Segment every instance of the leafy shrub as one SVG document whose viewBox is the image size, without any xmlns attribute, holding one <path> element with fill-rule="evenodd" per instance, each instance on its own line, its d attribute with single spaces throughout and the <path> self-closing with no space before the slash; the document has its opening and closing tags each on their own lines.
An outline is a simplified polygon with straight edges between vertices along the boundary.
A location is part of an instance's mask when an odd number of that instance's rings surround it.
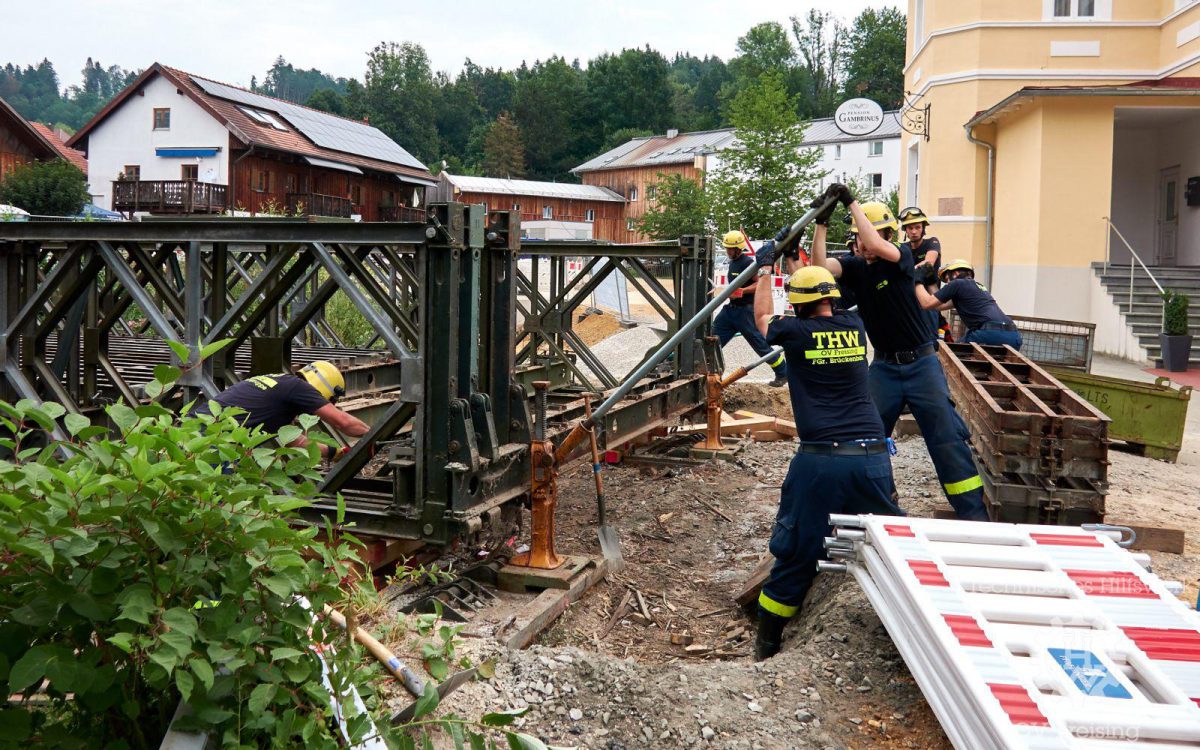
<svg viewBox="0 0 1200 750">
<path fill-rule="evenodd" d="M 64 160 L 56 159 L 51 161 L 20 165 L 0 181 L 0 204 L 11 204 L 36 216 L 76 216 L 90 200 L 86 179 L 80 170 Z"/>
<path fill-rule="evenodd" d="M 1164 302 L 1163 332 L 1168 335 L 1182 336 L 1189 334 L 1189 297 L 1179 292 L 1168 290 L 1162 294 Z"/>
<path fill-rule="evenodd" d="M 178 728 L 212 732 L 222 747 L 343 747 L 332 719 L 335 709 L 346 717 L 351 741 L 362 740 L 369 723 L 346 699 L 335 706 L 322 682 L 313 643 L 337 645 L 322 651 L 334 690 L 342 697 L 354 685 L 370 707 L 376 703 L 369 684 L 382 673 L 343 632 L 310 614 L 347 600 L 339 584 L 349 576 L 353 538 L 328 524 L 329 539 L 350 539 L 330 546 L 317 540 L 318 528 L 291 526 L 294 511 L 314 499 L 318 448 L 280 447 L 298 436 L 302 427 L 284 427 L 277 436 L 240 426 L 236 410 L 214 407 L 215 415 L 178 417 L 158 404 L 107 407 L 110 429 L 52 403 L 0 404 L 0 695 L 22 694 L 22 700 L 0 709 L 0 745 L 63 748 L 156 748 L 182 696 L 194 712 Z M 496 747 L 492 734 L 502 736 L 512 748 L 546 749 L 539 740 L 507 729 L 520 712 L 492 713 L 475 723 L 452 716 L 431 718 L 439 698 L 432 681 L 418 703 L 415 722 L 394 728 L 377 716 L 376 723 L 388 744 L 409 749 L 438 730 L 475 748 Z M 147 392 L 157 397 L 180 375 L 178 369 L 160 365 Z M 55 444 L 48 435 L 60 418 L 71 439 Z M 430 656 L 453 658 L 452 636 Z M 310 428 L 317 418 L 305 416 L 300 424 Z"/>
<path fill-rule="evenodd" d="M 189 726 L 214 729 L 223 744 L 337 746 L 325 720 L 332 710 L 310 647 L 314 641 L 330 643 L 323 619 L 315 623 L 296 597 L 304 595 L 315 609 L 338 602 L 350 546 L 328 547 L 316 541 L 317 528 L 291 529 L 287 515 L 314 497 L 318 449 L 280 448 L 269 434 L 244 428 L 229 414 L 178 419 L 160 406 L 113 405 L 106 411 L 118 435 L 77 415 L 65 416 L 72 456 L 60 462 L 53 446 L 42 449 L 25 447 L 64 412 L 61 406 L 23 401 L 15 405 L 0 403 L 0 424 L 11 436 L 0 443 L 11 455 L 0 463 L 0 568 L 0 690 L 30 694 L 45 680 L 46 711 L 27 701 L 0 714 L 0 735 L 54 747 L 156 747 L 181 695 L 196 710 Z M 350 665 L 349 648 L 330 658 Z"/>
</svg>

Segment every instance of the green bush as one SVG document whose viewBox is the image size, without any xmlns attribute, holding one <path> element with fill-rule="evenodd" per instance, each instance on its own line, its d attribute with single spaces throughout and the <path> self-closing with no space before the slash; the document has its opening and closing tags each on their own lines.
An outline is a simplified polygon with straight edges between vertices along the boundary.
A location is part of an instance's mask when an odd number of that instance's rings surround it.
<svg viewBox="0 0 1200 750">
<path fill-rule="evenodd" d="M 90 200 L 86 179 L 80 170 L 64 160 L 57 159 L 51 161 L 20 165 L 0 181 L 0 204 L 14 205 L 36 216 L 77 216 Z"/>
<path fill-rule="evenodd" d="M 269 434 L 244 428 L 229 414 L 178 419 L 160 406 L 113 405 L 106 411 L 118 434 L 74 414 L 65 416 L 73 456 L 60 462 L 54 447 L 31 448 L 64 412 L 61 406 L 23 401 L 15 405 L 0 403 L 0 426 L 12 436 L 0 441 L 9 458 L 0 462 L 0 547 L 0 691 L 32 693 L 46 679 L 45 703 L 26 701 L 0 713 L 0 736 L 27 744 L 58 747 L 156 747 L 181 695 L 196 711 L 190 726 L 215 730 L 223 744 L 337 746 L 325 720 L 332 710 L 310 647 L 333 637 L 297 601 L 304 595 L 315 609 L 339 602 L 350 546 L 328 547 L 316 541 L 317 528 L 290 528 L 287 517 L 314 497 L 318 449 L 280 448 Z M 351 649 L 339 649 L 340 675 L 351 675 Z"/>
<path fill-rule="evenodd" d="M 1180 336 L 1189 334 L 1189 297 L 1179 292 L 1168 290 L 1163 293 L 1164 306 L 1163 323 L 1163 332 L 1168 335 L 1176 335 Z"/>
<path fill-rule="evenodd" d="M 23 696 L 0 710 L 0 746 L 43 748 L 156 748 L 181 698 L 194 710 L 179 728 L 212 732 L 221 747 L 343 747 L 330 721 L 335 707 L 323 683 L 313 644 L 335 645 L 323 651 L 338 696 L 355 686 L 371 710 L 379 711 L 370 683 L 383 673 L 343 632 L 310 614 L 348 600 L 339 584 L 349 576 L 354 539 L 329 525 L 327 538 L 350 540 L 329 545 L 317 540 L 318 527 L 293 525 L 295 511 L 314 500 L 319 456 L 315 442 L 304 449 L 285 447 L 303 428 L 287 426 L 277 436 L 240 426 L 236 410 L 215 409 L 215 416 L 178 416 L 158 405 L 112 405 L 105 411 L 111 430 L 52 403 L 0 404 L 0 694 Z M 539 740 L 507 729 L 520 712 L 487 713 L 478 723 L 451 716 L 432 718 L 439 696 L 430 681 L 412 723 L 394 728 L 378 715 L 375 722 L 389 746 L 412 749 L 438 731 L 475 748 L 495 748 L 494 733 L 514 748 L 547 749 Z M 363 739 L 369 719 L 339 699 L 353 742 Z M 157 397 L 180 375 L 177 369 L 160 365 L 147 392 Z M 48 436 L 59 420 L 71 439 L 57 444 Z M 300 422 L 306 430 L 317 418 L 304 416 Z"/>
</svg>

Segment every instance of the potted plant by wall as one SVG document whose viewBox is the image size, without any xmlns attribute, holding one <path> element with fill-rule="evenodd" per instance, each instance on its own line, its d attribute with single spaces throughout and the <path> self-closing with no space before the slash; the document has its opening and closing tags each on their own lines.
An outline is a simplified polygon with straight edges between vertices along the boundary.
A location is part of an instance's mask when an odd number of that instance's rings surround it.
<svg viewBox="0 0 1200 750">
<path fill-rule="evenodd" d="M 1186 295 L 1169 290 L 1163 293 L 1164 304 L 1163 329 L 1160 335 L 1161 355 L 1164 369 L 1171 372 L 1183 372 L 1188 370 L 1193 337 L 1189 331 L 1189 317 L 1188 313 L 1189 299 Z"/>
</svg>

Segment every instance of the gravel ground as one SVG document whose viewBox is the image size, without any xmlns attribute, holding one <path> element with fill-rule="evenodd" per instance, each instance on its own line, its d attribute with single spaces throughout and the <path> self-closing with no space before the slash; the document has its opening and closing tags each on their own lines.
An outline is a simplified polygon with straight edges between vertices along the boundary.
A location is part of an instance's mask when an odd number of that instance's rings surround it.
<svg viewBox="0 0 1200 750">
<path fill-rule="evenodd" d="M 553 745 L 612 750 L 639 748 L 931 748 L 941 750 L 951 747 L 873 609 L 851 578 L 828 574 L 820 576 L 799 618 L 789 626 L 782 654 L 758 665 L 749 658 L 754 626 L 730 601 L 764 551 L 792 443 L 751 443 L 735 462 L 717 462 L 689 468 L 612 467 L 604 472 L 612 522 L 620 532 L 627 567 L 574 604 L 530 650 L 510 652 L 477 638 L 463 645 L 474 660 L 494 659 L 495 677 L 466 685 L 445 702 L 446 710 L 474 717 L 491 710 L 529 707 L 519 727 Z M 1148 524 L 1194 530 L 1200 517 L 1195 467 L 1171 465 L 1117 452 L 1112 453 L 1110 514 Z M 593 488 L 586 466 L 575 466 L 560 477 L 559 551 L 597 553 Z M 901 439 L 892 465 L 903 506 L 911 515 L 928 516 L 944 501 L 921 438 Z M 746 384 L 731 390 L 728 406 L 790 416 L 786 392 Z M 1191 538 L 1185 555 L 1152 553 L 1158 574 L 1193 584 L 1200 573 L 1200 549 Z M 626 614 L 606 628 L 625 592 L 643 593 L 651 619 Z M 670 640 L 672 634 L 685 635 L 715 651 L 691 656 Z M 634 328 L 600 343 L 607 346 Z"/>
</svg>

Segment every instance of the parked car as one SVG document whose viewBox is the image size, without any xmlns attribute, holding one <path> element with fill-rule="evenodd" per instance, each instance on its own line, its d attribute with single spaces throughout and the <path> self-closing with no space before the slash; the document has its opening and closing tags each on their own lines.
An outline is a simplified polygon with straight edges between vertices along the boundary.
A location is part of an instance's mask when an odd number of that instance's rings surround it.
<svg viewBox="0 0 1200 750">
<path fill-rule="evenodd" d="M 26 211 L 15 206 L 0 204 L 0 221 L 28 221 L 30 214 Z"/>
</svg>

